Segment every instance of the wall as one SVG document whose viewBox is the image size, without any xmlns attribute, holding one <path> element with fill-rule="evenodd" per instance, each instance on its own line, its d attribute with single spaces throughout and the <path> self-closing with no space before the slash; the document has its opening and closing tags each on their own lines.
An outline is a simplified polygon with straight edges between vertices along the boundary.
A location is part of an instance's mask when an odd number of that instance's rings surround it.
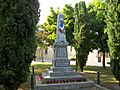
<svg viewBox="0 0 120 90">
<path fill-rule="evenodd" d="M 45 60 L 52 60 L 54 57 L 54 52 L 52 48 L 50 47 L 48 47 L 47 52 L 48 53 L 44 53 L 47 51 L 45 49 L 41 49 L 39 46 L 36 50 L 36 60 L 39 60 L 43 58 Z M 76 53 L 74 49 L 74 47 L 67 46 L 69 47 L 67 47 L 68 53 L 68 57 L 69 59 L 74 58 L 75 58 Z"/>
<path fill-rule="evenodd" d="M 102 53 L 101 53 L 98 55 L 98 50 L 93 50 L 93 52 L 90 52 L 88 56 L 88 59 L 86 65 L 98 66 L 102 66 Z M 54 53 L 52 48 L 50 47 L 48 47 L 47 52 L 46 54 L 44 49 L 37 48 L 36 53 L 36 60 L 41 60 L 43 57 L 43 60 L 52 60 L 54 57 Z M 74 47 L 71 48 L 70 46 L 67 47 L 68 53 L 68 58 L 71 59 L 76 58 L 76 53 Z M 110 62 L 110 59 L 108 53 L 107 52 L 105 60 L 106 66 L 110 66 L 111 65 L 106 63 Z M 101 56 L 100 57 L 100 62 L 98 62 L 98 56 Z"/>
</svg>

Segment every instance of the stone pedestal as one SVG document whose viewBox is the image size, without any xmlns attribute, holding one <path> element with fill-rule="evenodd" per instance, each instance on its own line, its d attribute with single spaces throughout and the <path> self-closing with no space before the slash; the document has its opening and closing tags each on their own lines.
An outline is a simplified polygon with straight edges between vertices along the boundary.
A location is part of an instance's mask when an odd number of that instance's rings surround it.
<svg viewBox="0 0 120 90">
<path fill-rule="evenodd" d="M 68 42 L 64 41 L 60 41 L 62 42 L 55 42 L 54 46 L 55 48 L 55 53 L 53 61 L 52 65 L 53 63 L 53 67 L 69 67 L 70 65 L 70 61 L 68 59 L 68 55 L 67 50 Z"/>
<path fill-rule="evenodd" d="M 55 53 L 54 58 L 52 62 L 52 66 L 48 71 L 46 75 L 42 75 L 44 76 L 44 79 L 45 83 L 50 83 L 50 82 L 54 83 L 59 82 L 64 82 L 64 83 L 75 81 L 73 82 L 85 81 L 86 79 L 82 76 L 80 75 L 70 67 L 70 62 L 68 58 L 68 54 L 67 50 L 68 42 L 66 41 L 62 41 L 60 42 L 55 42 L 54 46 L 55 48 Z"/>
</svg>

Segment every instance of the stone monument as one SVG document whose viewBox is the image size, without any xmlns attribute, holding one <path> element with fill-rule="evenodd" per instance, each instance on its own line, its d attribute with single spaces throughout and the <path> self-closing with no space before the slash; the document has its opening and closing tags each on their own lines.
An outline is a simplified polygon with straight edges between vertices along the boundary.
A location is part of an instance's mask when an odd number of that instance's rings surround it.
<svg viewBox="0 0 120 90">
<path fill-rule="evenodd" d="M 54 44 L 55 51 L 54 55 L 54 59 L 52 61 L 52 67 L 51 67 L 49 71 L 48 69 L 48 74 L 44 75 L 43 76 L 46 83 L 49 82 L 47 83 L 52 82 L 63 82 L 78 81 L 85 81 L 86 79 L 82 76 L 80 75 L 70 67 L 70 62 L 68 58 L 68 54 L 67 49 L 68 43 L 66 39 L 65 29 L 64 26 L 65 26 L 64 23 L 64 18 L 63 14 L 59 14 L 57 18 L 57 23 L 56 36 L 56 40 Z"/>
<path fill-rule="evenodd" d="M 42 73 L 43 79 L 41 80 L 40 81 L 38 75 L 36 78 L 36 90 L 96 90 L 95 87 L 94 82 L 90 81 L 88 81 L 82 76 L 75 71 L 70 67 L 70 62 L 68 58 L 67 48 L 68 44 L 67 39 L 66 41 L 66 37 L 64 25 L 64 18 L 63 14 L 59 14 L 57 18 L 57 25 L 56 36 L 56 40 L 54 44 L 55 51 L 54 55 L 54 59 L 52 61 L 52 65 L 50 69 L 46 72 L 44 72 Z M 41 82 L 43 83 L 40 83 Z"/>
<path fill-rule="evenodd" d="M 68 59 L 68 55 L 67 50 L 68 42 L 66 40 L 66 36 L 64 26 L 64 16 L 61 14 L 59 14 L 57 18 L 57 23 L 56 36 L 56 40 L 54 44 L 55 52 L 53 63 L 53 66 L 54 68 L 59 67 L 69 67 L 70 65 L 70 61 Z"/>
</svg>

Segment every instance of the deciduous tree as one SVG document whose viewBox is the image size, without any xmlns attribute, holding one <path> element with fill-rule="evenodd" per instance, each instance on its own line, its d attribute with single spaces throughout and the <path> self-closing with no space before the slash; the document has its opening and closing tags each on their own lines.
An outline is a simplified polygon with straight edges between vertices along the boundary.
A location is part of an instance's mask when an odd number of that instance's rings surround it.
<svg viewBox="0 0 120 90">
<path fill-rule="evenodd" d="M 42 27 L 44 29 L 43 33 L 44 31 L 43 38 L 43 42 L 44 40 L 47 44 L 48 42 L 48 45 L 53 45 L 53 43 L 54 43 L 56 38 L 56 34 L 57 20 L 57 16 L 60 12 L 59 13 L 59 8 L 55 11 L 51 6 L 50 11 L 51 12 L 50 15 L 48 15 L 46 22 L 41 25 L 41 29 Z M 67 40 L 70 44 L 71 46 L 73 42 L 73 33 L 72 35 L 74 28 L 74 21 L 73 12 L 74 10 L 72 6 L 68 4 L 67 4 L 63 7 L 62 11 L 61 11 L 64 16 L 64 21 L 65 25 L 66 35 Z M 38 36 L 41 37 L 41 35 Z"/>
<path fill-rule="evenodd" d="M 75 22 L 74 17 L 74 8 L 70 5 L 72 4 L 67 4 L 63 7 L 62 12 L 64 16 L 64 20 L 66 33 L 66 38 L 69 43 L 69 45 L 73 46 L 73 42 L 74 36 L 73 34 L 74 30 L 74 20 Z"/>
<path fill-rule="evenodd" d="M 108 38 L 106 33 L 104 33 L 104 29 L 106 26 L 106 24 L 104 20 L 105 20 L 105 2 L 102 0 L 95 0 L 89 4 L 88 9 L 89 14 L 91 18 L 91 23 L 90 21 L 91 26 L 90 26 L 92 30 L 92 32 L 93 30 L 95 35 L 96 33 L 96 38 L 94 39 L 97 39 L 93 42 L 95 42 L 98 49 L 99 49 L 98 53 L 101 52 L 103 53 L 103 59 L 102 64 L 103 62 L 103 68 L 107 67 L 105 65 L 105 52 L 108 52 L 108 48 L 107 41 Z"/>
<path fill-rule="evenodd" d="M 59 9 L 58 7 L 57 11 L 54 11 L 53 7 L 51 7 L 50 10 L 50 15 L 48 15 L 45 23 L 43 23 L 40 27 L 44 30 L 42 32 L 44 32 L 43 36 L 42 36 L 43 39 L 44 37 L 43 42 L 44 40 L 47 44 L 48 42 L 48 45 L 53 45 L 54 41 L 55 43 L 56 36 L 56 32 L 57 20 L 57 16 L 59 13 Z M 39 36 L 40 38 L 41 36 L 40 34 Z M 39 32 L 41 33 L 41 31 Z M 46 38 L 46 36 L 47 36 L 47 37 Z"/>
</svg>

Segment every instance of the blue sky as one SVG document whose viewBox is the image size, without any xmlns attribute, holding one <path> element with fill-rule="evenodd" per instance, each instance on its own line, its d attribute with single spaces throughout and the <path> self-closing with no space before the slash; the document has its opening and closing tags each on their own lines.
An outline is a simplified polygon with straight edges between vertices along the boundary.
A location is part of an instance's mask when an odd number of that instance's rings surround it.
<svg viewBox="0 0 120 90">
<path fill-rule="evenodd" d="M 58 8 L 56 7 L 60 7 L 61 10 L 63 8 L 65 4 L 72 4 L 73 8 L 75 4 L 80 1 L 85 1 L 86 4 L 90 2 L 92 0 L 39 0 L 41 12 L 40 15 L 41 13 L 39 24 L 41 24 L 45 22 L 46 21 L 46 17 L 50 14 L 50 7 L 53 7 L 54 11 L 55 10 Z"/>
</svg>

